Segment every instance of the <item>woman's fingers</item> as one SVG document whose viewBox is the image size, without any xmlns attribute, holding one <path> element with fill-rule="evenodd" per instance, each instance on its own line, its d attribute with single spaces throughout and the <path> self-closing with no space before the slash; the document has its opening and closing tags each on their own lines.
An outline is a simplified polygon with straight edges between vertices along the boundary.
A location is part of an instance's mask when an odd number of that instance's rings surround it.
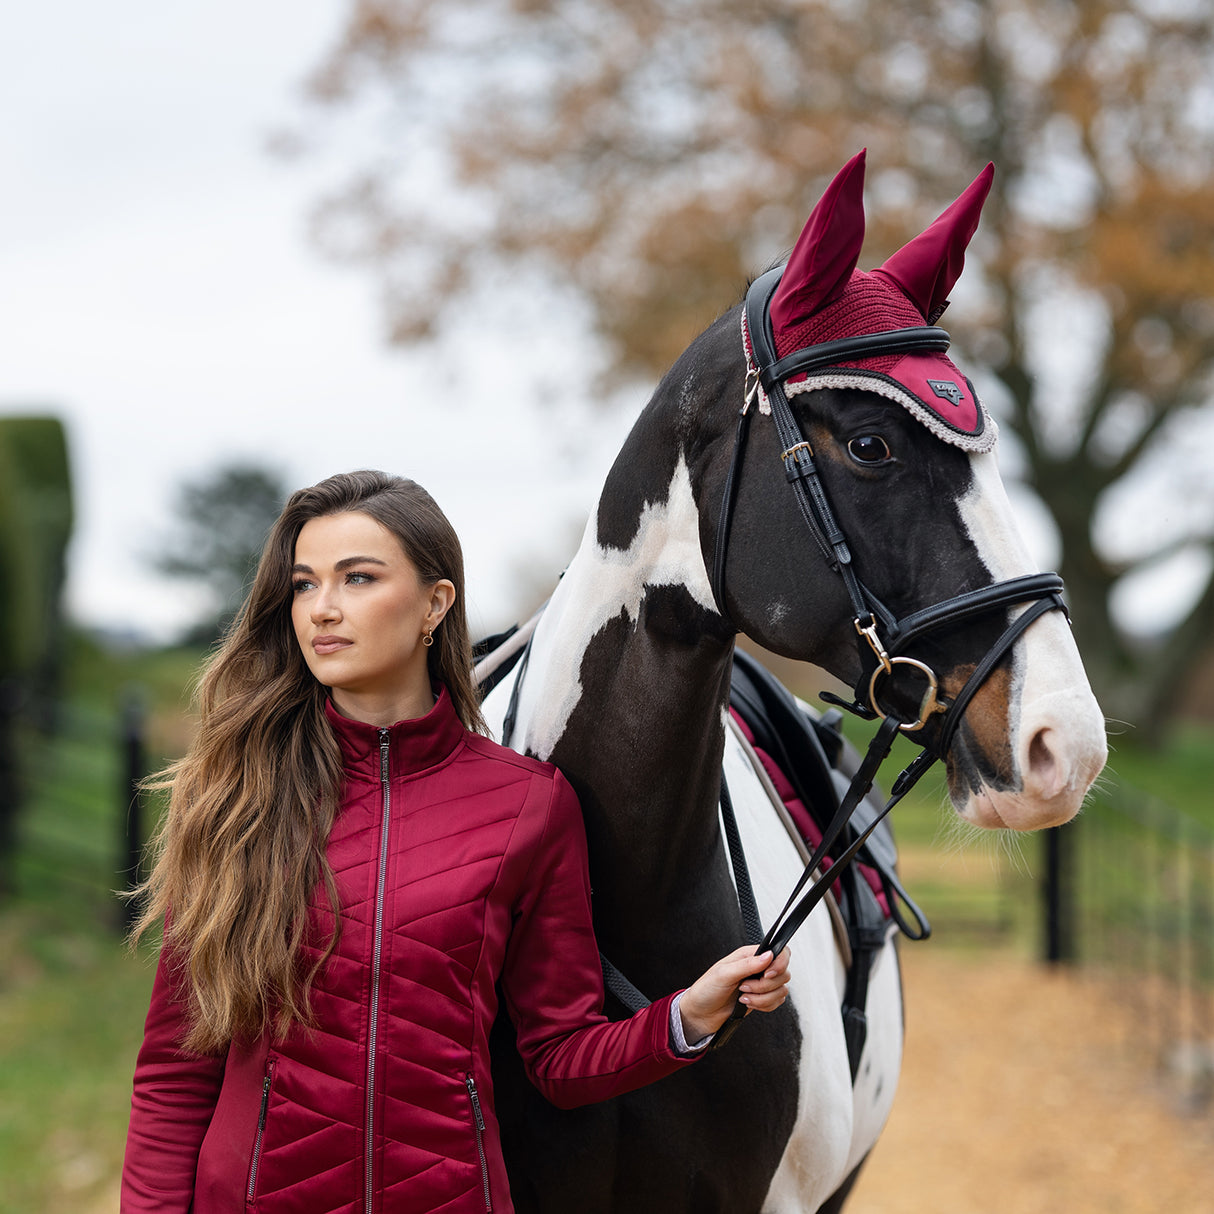
<svg viewBox="0 0 1214 1214">
<path fill-rule="evenodd" d="M 770 952 L 756 953 L 756 946 L 743 946 L 716 963 L 682 994 L 680 1009 L 688 1040 L 697 1040 L 716 1031 L 729 1016 L 739 998 L 747 1009 L 766 1012 L 774 1010 L 786 1000 L 790 954 L 787 949 L 774 959 Z"/>
<path fill-rule="evenodd" d="M 768 951 L 757 955 L 753 946 L 743 946 L 718 963 L 718 973 L 723 985 L 732 986 L 743 1004 L 755 1010 L 772 1011 L 784 1002 L 789 975 L 790 951 L 786 947 L 777 958 Z"/>
<path fill-rule="evenodd" d="M 781 1005 L 787 997 L 786 988 L 790 978 L 789 965 L 791 954 L 786 947 L 778 957 L 772 958 L 770 952 L 757 956 L 752 955 L 749 959 L 752 966 L 756 962 L 765 966 L 760 974 L 752 968 L 738 988 L 741 1002 L 754 1010 L 770 1011 Z"/>
</svg>

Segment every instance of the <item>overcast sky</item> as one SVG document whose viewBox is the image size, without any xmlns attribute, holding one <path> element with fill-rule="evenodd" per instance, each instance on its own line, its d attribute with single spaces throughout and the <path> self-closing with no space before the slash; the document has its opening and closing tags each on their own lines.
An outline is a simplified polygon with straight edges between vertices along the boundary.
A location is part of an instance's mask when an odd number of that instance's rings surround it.
<svg viewBox="0 0 1214 1214">
<path fill-rule="evenodd" d="M 68 423 L 78 520 L 70 561 L 69 608 L 81 623 L 167 635 L 198 609 L 182 587 L 152 575 L 144 557 L 165 532 L 174 486 L 231 459 L 255 459 L 280 469 L 291 488 L 353 467 L 380 467 L 414 477 L 433 492 L 465 540 L 475 629 L 508 623 L 516 567 L 532 563 L 541 577 L 558 574 L 628 423 L 628 411 L 601 417 L 578 391 L 577 332 L 557 316 L 543 346 L 510 331 L 478 334 L 477 360 L 392 351 L 384 345 L 373 283 L 366 271 L 327 263 L 308 242 L 308 211 L 332 176 L 332 166 L 282 162 L 265 149 L 274 132 L 301 118 L 300 83 L 336 33 L 344 5 L 335 0 L 215 0 L 199 6 L 137 0 L 109 6 L 83 0 L 5 6 L 0 19 L 0 163 L 4 164 L 0 267 L 0 414 L 53 411 Z M 569 397 L 538 407 L 535 367 L 568 384 Z"/>
</svg>

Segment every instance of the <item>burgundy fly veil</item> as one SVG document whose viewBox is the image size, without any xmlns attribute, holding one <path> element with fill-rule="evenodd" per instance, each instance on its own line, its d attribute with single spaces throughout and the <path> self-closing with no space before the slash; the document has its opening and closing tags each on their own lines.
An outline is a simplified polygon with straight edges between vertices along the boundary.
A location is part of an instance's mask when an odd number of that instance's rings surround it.
<svg viewBox="0 0 1214 1214">
<path fill-rule="evenodd" d="M 769 317 L 775 352 L 779 359 L 825 343 L 934 325 L 949 303 L 947 296 L 963 270 L 965 250 L 975 231 L 993 176 L 993 165 L 989 165 L 943 214 L 878 268 L 868 272 L 856 269 L 865 231 L 863 196 L 865 157 L 863 150 L 844 166 L 826 190 L 805 225 L 770 302 Z M 787 396 L 825 388 L 850 388 L 879 393 L 899 403 L 942 440 L 969 451 L 988 451 L 995 445 L 998 430 L 968 380 L 941 349 L 916 349 L 865 356 L 854 353 L 832 363 L 789 375 L 783 385 Z M 753 350 L 743 317 L 744 340 L 749 358 Z"/>
</svg>

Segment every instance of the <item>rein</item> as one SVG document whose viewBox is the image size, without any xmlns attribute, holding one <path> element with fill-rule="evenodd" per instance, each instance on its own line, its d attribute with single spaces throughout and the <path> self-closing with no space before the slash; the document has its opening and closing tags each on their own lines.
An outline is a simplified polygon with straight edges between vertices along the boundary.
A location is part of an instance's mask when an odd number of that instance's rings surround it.
<svg viewBox="0 0 1214 1214">
<path fill-rule="evenodd" d="M 899 329 L 821 343 L 778 358 L 770 324 L 769 305 L 784 270 L 780 266 L 757 279 L 748 290 L 744 311 L 750 344 L 745 397 L 739 417 L 731 463 L 725 481 L 713 563 L 712 587 L 717 606 L 726 620 L 725 573 L 728 544 L 753 405 L 761 389 L 767 397 L 782 450 L 781 458 L 803 519 L 824 558 L 842 580 L 850 600 L 863 670 L 873 665 L 870 675 L 861 674 L 851 703 L 825 692 L 823 698 L 868 720 L 881 719 L 880 726 L 820 842 L 785 905 L 757 948 L 778 955 L 826 892 L 859 852 L 876 826 L 936 761 L 946 754 L 969 702 L 995 667 L 1034 620 L 1054 609 L 1065 611 L 1062 579 L 1053 572 L 1011 578 L 943 601 L 898 619 L 858 577 L 847 540 L 833 513 L 810 446 L 786 397 L 782 381 L 792 375 L 879 354 L 948 349 L 950 338 L 945 330 L 931 326 Z M 951 703 L 941 698 L 937 674 L 924 663 L 901 652 L 916 639 L 944 628 L 952 628 L 995 610 L 1030 604 L 1012 621 L 983 658 Z M 896 779 L 885 807 L 831 864 L 828 871 L 802 892 L 847 826 L 852 813 L 867 794 L 898 733 L 919 731 L 938 713 L 944 716 L 935 745 L 919 742 L 923 749 Z M 902 665 L 928 680 L 916 721 L 904 721 L 880 706 L 880 685 Z M 747 1011 L 740 1003 L 713 1042 L 713 1049 L 724 1044 Z M 906 922 L 890 899 L 897 925 L 913 940 L 927 935 L 927 925 L 916 915 L 917 929 Z"/>
</svg>

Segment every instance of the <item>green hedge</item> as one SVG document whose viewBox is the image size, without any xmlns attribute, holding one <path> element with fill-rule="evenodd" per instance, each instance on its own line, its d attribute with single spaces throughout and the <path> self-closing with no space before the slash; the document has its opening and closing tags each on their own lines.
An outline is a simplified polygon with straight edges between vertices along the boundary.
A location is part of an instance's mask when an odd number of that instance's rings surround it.
<svg viewBox="0 0 1214 1214">
<path fill-rule="evenodd" d="M 0 417 L 0 608 L 6 625 L 0 631 L 0 677 L 36 675 L 56 658 L 61 641 L 62 619 L 60 603 L 66 572 L 66 554 L 73 523 L 71 483 L 66 434 L 58 418 L 42 416 Z"/>
</svg>

